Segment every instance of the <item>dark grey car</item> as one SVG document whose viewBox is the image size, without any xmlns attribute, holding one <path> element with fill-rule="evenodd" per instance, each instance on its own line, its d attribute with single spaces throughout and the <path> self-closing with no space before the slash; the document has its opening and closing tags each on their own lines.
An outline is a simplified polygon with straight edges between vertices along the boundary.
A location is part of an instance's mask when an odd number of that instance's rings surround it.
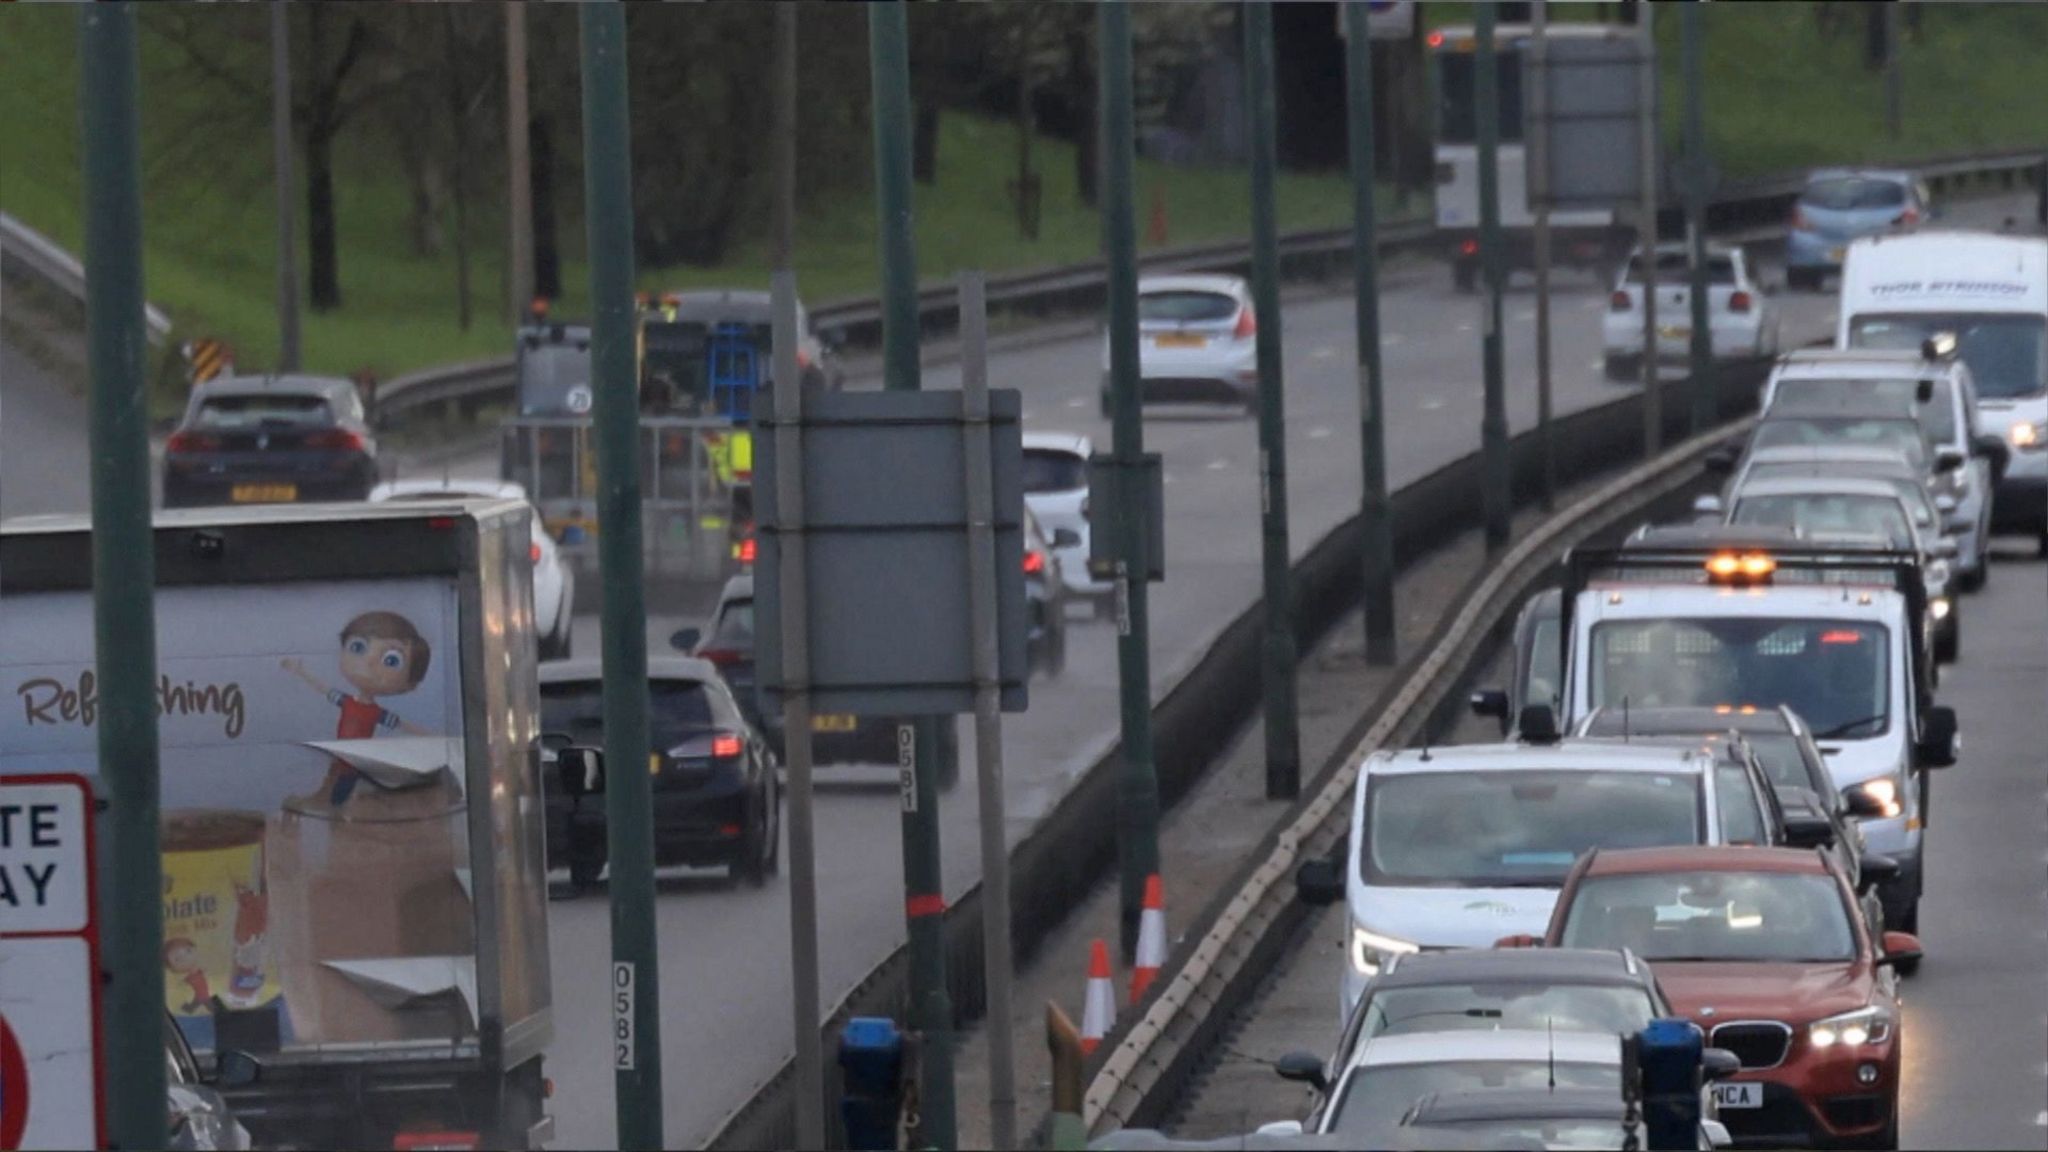
<svg viewBox="0 0 2048 1152">
<path fill-rule="evenodd" d="M 347 379 L 293 375 L 223 377 L 196 386 L 176 431 L 169 437 L 164 452 L 163 497 L 166 507 L 363 500 L 378 480 L 377 445 L 355 385 Z"/>
</svg>

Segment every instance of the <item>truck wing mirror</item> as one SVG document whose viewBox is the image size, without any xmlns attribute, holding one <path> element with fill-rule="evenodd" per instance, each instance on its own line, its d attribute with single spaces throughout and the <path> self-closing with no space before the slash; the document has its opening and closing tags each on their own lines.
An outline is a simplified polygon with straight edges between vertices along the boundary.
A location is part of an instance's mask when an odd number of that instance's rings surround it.
<svg viewBox="0 0 2048 1152">
<path fill-rule="evenodd" d="M 1504 737 L 1510 731 L 1511 719 L 1510 701 L 1506 691 L 1495 688 L 1475 690 L 1469 699 L 1469 706 L 1476 716 L 1497 719 Z"/>
<path fill-rule="evenodd" d="M 556 753 L 558 781 L 563 794 L 575 798 L 591 795 L 602 795 L 605 790 L 605 770 L 603 753 L 595 749 L 571 746 Z"/>
</svg>

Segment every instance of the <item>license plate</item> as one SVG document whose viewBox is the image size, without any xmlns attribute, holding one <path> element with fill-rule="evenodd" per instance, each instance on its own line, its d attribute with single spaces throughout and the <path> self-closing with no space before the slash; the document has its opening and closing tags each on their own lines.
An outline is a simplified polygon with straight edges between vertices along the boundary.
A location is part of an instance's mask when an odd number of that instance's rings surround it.
<svg viewBox="0 0 2048 1152">
<path fill-rule="evenodd" d="M 854 732 L 857 728 L 857 719 L 854 715 L 822 714 L 813 717 L 812 728 L 814 732 Z"/>
<path fill-rule="evenodd" d="M 1716 1083 L 1713 1088 L 1717 1105 L 1723 1109 L 1760 1109 L 1763 1104 L 1762 1084 L 1757 1082 Z"/>
<path fill-rule="evenodd" d="M 1683 339 L 1689 339 L 1691 332 L 1690 326 L 1661 326 L 1658 330 L 1659 338 L 1676 340 Z"/>
<path fill-rule="evenodd" d="M 1161 333 L 1154 336 L 1155 347 L 1164 348 L 1206 348 L 1207 337 L 1201 334 L 1181 333 Z"/>
<path fill-rule="evenodd" d="M 297 500 L 298 492 L 295 484 L 245 484 L 232 486 L 231 498 L 234 503 L 257 503 L 292 502 Z"/>
</svg>

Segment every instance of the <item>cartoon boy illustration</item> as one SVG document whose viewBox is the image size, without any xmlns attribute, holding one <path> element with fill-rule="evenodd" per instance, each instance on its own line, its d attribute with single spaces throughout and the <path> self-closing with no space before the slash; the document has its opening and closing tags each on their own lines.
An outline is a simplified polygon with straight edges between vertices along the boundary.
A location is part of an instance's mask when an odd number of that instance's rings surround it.
<svg viewBox="0 0 2048 1152">
<path fill-rule="evenodd" d="M 341 631 L 340 671 L 353 692 L 336 690 L 306 671 L 302 662 L 293 657 L 281 661 L 284 669 L 298 676 L 339 709 L 336 740 L 369 739 L 380 732 L 399 731 L 422 736 L 432 734 L 406 721 L 380 704 L 379 699 L 411 692 L 424 680 L 432 655 L 427 641 L 406 617 L 385 611 L 371 611 L 355 617 Z M 321 789 L 336 808 L 347 802 L 361 774 L 341 760 L 334 760 Z"/>
<path fill-rule="evenodd" d="M 191 998 L 178 1010 L 187 1014 L 195 1014 L 206 1008 L 211 998 L 210 988 L 204 972 L 199 965 L 196 944 L 186 937 L 175 937 L 166 942 L 163 949 L 164 964 L 167 970 L 181 978 L 191 991 Z"/>
<path fill-rule="evenodd" d="M 230 981 L 230 994 L 247 999 L 260 992 L 265 982 L 264 964 L 266 957 L 267 918 L 267 894 L 260 889 L 253 889 L 235 882 L 236 912 L 233 928 L 233 970 Z"/>
</svg>

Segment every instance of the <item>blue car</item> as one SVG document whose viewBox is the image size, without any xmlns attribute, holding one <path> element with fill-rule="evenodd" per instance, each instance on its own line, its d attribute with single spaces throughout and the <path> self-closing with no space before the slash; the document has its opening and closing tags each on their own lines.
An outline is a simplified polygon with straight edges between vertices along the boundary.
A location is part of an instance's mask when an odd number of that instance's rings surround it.
<svg viewBox="0 0 2048 1152">
<path fill-rule="evenodd" d="M 1846 247 L 1853 239 L 1894 229 L 1914 227 L 1932 218 L 1929 191 L 1910 171 L 1829 169 L 1812 172 L 1794 207 L 1786 244 L 1787 287 L 1820 290 L 1828 274 L 1840 272 Z"/>
</svg>

